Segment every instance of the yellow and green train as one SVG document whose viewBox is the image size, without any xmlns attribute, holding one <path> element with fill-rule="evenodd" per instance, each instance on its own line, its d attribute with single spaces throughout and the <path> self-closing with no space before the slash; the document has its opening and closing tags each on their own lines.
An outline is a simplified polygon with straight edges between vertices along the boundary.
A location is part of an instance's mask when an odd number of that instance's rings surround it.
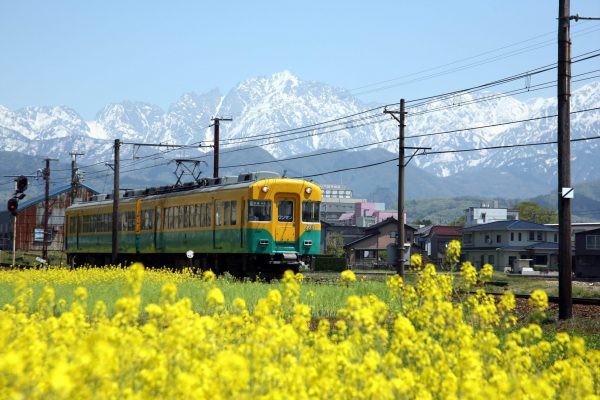
<svg viewBox="0 0 600 400">
<path fill-rule="evenodd" d="M 119 200 L 118 217 L 118 262 L 141 261 L 152 266 L 168 266 L 191 265 L 219 272 L 228 271 L 236 275 L 279 273 L 287 269 L 297 270 L 301 263 L 309 263 L 311 258 L 320 251 L 320 205 L 322 197 L 321 189 L 311 182 L 281 177 L 274 172 L 258 172 L 231 177 L 205 179 L 203 183 L 181 187 L 165 187 L 126 192 Z M 112 215 L 113 199 L 105 195 L 88 202 L 75 204 L 67 209 L 65 245 L 70 263 L 103 265 L 112 262 Z"/>
</svg>

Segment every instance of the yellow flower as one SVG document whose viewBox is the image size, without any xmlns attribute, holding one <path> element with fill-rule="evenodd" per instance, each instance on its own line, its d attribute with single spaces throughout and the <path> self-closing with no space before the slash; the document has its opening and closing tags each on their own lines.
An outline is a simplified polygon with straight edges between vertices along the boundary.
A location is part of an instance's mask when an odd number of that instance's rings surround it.
<svg viewBox="0 0 600 400">
<path fill-rule="evenodd" d="M 474 266 L 468 261 L 467 261 L 463 263 L 461 267 L 460 274 L 463 278 L 467 286 L 476 285 L 477 283 L 477 272 Z"/>
<path fill-rule="evenodd" d="M 545 291 L 537 289 L 533 291 L 528 300 L 528 305 L 536 311 L 541 312 L 545 311 L 548 307 L 548 297 Z"/>
<path fill-rule="evenodd" d="M 486 282 L 490 280 L 492 278 L 494 270 L 492 265 L 488 264 L 485 264 L 481 269 L 479 273 L 479 280 L 482 282 Z"/>
<path fill-rule="evenodd" d="M 222 292 L 219 288 L 215 287 L 208 292 L 207 297 L 207 302 L 209 306 L 213 308 L 223 306 L 225 302 L 225 300 L 224 296 Z"/>
<path fill-rule="evenodd" d="M 216 276 L 212 270 L 207 270 L 202 273 L 202 281 L 207 282 L 213 282 L 216 278 Z"/>
<path fill-rule="evenodd" d="M 414 254 L 410 256 L 410 264 L 412 268 L 417 270 L 421 268 L 422 266 L 423 261 L 422 260 L 422 256 L 419 254 Z"/>
<path fill-rule="evenodd" d="M 460 241 L 456 240 L 453 240 L 448 243 L 446 250 L 446 261 L 452 266 L 456 265 L 460 260 L 461 249 L 461 245 Z"/>
<path fill-rule="evenodd" d="M 356 281 L 356 276 L 352 270 L 345 270 L 341 272 L 340 277 L 342 284 L 347 285 L 348 285 Z"/>
</svg>

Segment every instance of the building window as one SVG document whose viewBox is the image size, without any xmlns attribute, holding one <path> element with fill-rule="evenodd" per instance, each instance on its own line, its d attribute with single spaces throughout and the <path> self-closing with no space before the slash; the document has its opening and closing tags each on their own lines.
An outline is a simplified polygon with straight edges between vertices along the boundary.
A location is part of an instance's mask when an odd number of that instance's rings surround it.
<svg viewBox="0 0 600 400">
<path fill-rule="evenodd" d="M 518 241 L 522 241 L 522 234 L 520 231 L 518 234 Z"/>
<path fill-rule="evenodd" d="M 514 241 L 514 232 L 511 232 L 510 235 L 510 240 L 513 241 Z"/>
<path fill-rule="evenodd" d="M 554 236 L 554 242 L 557 243 L 558 241 L 558 234 L 555 233 L 553 236 Z"/>
<path fill-rule="evenodd" d="M 539 241 L 543 241 L 543 232 L 537 232 L 537 240 Z"/>
<path fill-rule="evenodd" d="M 600 235 L 586 235 L 586 249 L 593 250 L 599 250 L 600 248 Z"/>
<path fill-rule="evenodd" d="M 465 234 L 463 240 L 464 240 L 464 244 L 472 244 L 472 236 L 474 235 L 470 234 Z"/>
<path fill-rule="evenodd" d="M 502 236 L 501 235 L 497 235 L 496 240 L 497 243 L 501 243 Z"/>
<path fill-rule="evenodd" d="M 488 255 L 488 263 L 492 265 L 494 265 L 495 261 L 495 259 L 494 255 Z"/>
<path fill-rule="evenodd" d="M 493 243 L 491 242 L 491 238 L 489 234 L 485 234 L 485 237 L 484 242 L 488 244 L 489 244 Z"/>
<path fill-rule="evenodd" d="M 529 231 L 529 241 L 534 241 L 535 239 L 535 232 L 533 231 Z"/>
</svg>

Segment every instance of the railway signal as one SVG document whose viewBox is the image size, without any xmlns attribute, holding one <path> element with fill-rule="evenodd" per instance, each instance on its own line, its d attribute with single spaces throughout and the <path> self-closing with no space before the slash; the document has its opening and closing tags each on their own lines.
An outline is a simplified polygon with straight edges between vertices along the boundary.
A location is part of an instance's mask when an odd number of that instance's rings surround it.
<svg viewBox="0 0 600 400">
<path fill-rule="evenodd" d="M 16 187 L 12 198 L 9 199 L 7 205 L 7 210 L 14 216 L 16 216 L 18 212 L 18 204 L 19 200 L 21 200 L 26 196 L 24 192 L 28 186 L 28 178 L 22 175 L 15 178 Z"/>
<path fill-rule="evenodd" d="M 17 214 L 18 206 L 18 201 L 17 199 L 13 197 L 8 200 L 7 207 L 8 211 L 14 216 L 18 215 Z"/>
</svg>

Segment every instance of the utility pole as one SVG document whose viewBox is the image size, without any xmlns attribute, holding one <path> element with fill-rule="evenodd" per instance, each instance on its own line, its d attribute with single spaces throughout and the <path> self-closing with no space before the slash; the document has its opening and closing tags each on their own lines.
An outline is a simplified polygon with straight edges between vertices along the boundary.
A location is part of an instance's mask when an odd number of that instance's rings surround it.
<svg viewBox="0 0 600 400">
<path fill-rule="evenodd" d="M 69 153 L 72 157 L 71 166 L 71 186 L 70 201 L 70 205 L 73 205 L 79 188 L 79 178 L 77 172 L 77 156 L 84 155 L 84 153 L 71 152 Z"/>
<path fill-rule="evenodd" d="M 223 118 L 215 117 L 211 119 L 214 123 L 210 126 L 214 126 L 214 156 L 213 177 L 216 178 L 219 176 L 219 125 L 220 121 L 232 121 L 232 118 Z"/>
<path fill-rule="evenodd" d="M 557 137 L 558 149 L 558 202 L 559 226 L 559 319 L 570 319 L 572 315 L 572 257 L 571 234 L 571 202 L 566 192 L 571 189 L 570 168 L 570 80 L 571 74 L 570 41 L 570 0 L 559 0 L 558 37 L 558 76 L 557 85 L 558 127 Z"/>
<path fill-rule="evenodd" d="M 600 20 L 598 17 L 590 17 L 570 16 L 570 0 L 559 0 L 558 35 L 558 58 L 557 97 L 558 115 L 557 132 L 558 154 L 558 202 L 559 224 L 559 319 L 563 320 L 572 318 L 572 240 L 571 200 L 573 197 L 573 189 L 571 185 L 570 160 L 570 129 L 571 61 L 570 20 Z"/>
<path fill-rule="evenodd" d="M 48 259 L 48 247 L 49 237 L 48 233 L 49 207 L 49 198 L 50 176 L 50 161 L 58 161 L 56 159 L 45 158 L 45 167 L 43 171 L 43 178 L 45 181 L 45 198 L 44 207 L 43 230 L 43 238 L 42 253 L 42 257 L 47 263 Z"/>
<path fill-rule="evenodd" d="M 112 248 L 112 263 L 116 265 L 119 256 L 118 247 L 119 240 L 118 219 L 119 197 L 121 188 L 120 187 L 120 149 L 121 145 L 133 145 L 134 149 L 146 146 L 149 147 L 185 148 L 198 148 L 203 146 L 182 145 L 174 144 L 164 144 L 160 143 L 156 144 L 123 142 L 118 139 L 115 139 L 114 144 L 114 162 L 112 166 L 109 164 L 105 164 L 113 168 L 114 173 L 113 192 L 112 228 L 112 238 L 111 242 Z"/>
<path fill-rule="evenodd" d="M 113 196 L 112 225 L 112 263 L 115 264 L 117 263 L 118 253 L 118 218 L 119 196 L 120 193 L 119 188 L 120 184 L 119 179 L 120 157 L 120 147 L 121 143 L 119 139 L 115 139 L 114 144 L 114 167 L 113 165 L 114 173 Z"/>
<path fill-rule="evenodd" d="M 384 110 L 384 113 L 389 114 L 399 123 L 399 148 L 398 171 L 398 230 L 396 238 L 397 251 L 396 268 L 397 274 L 404 278 L 405 266 L 405 252 L 404 248 L 405 240 L 404 217 L 405 211 L 404 202 L 405 168 L 419 150 L 426 150 L 431 148 L 419 147 L 407 147 L 404 145 L 405 117 L 405 100 L 401 98 L 399 111 L 394 111 Z M 405 149 L 414 149 L 415 151 L 408 161 L 404 163 L 405 153 Z"/>
</svg>

